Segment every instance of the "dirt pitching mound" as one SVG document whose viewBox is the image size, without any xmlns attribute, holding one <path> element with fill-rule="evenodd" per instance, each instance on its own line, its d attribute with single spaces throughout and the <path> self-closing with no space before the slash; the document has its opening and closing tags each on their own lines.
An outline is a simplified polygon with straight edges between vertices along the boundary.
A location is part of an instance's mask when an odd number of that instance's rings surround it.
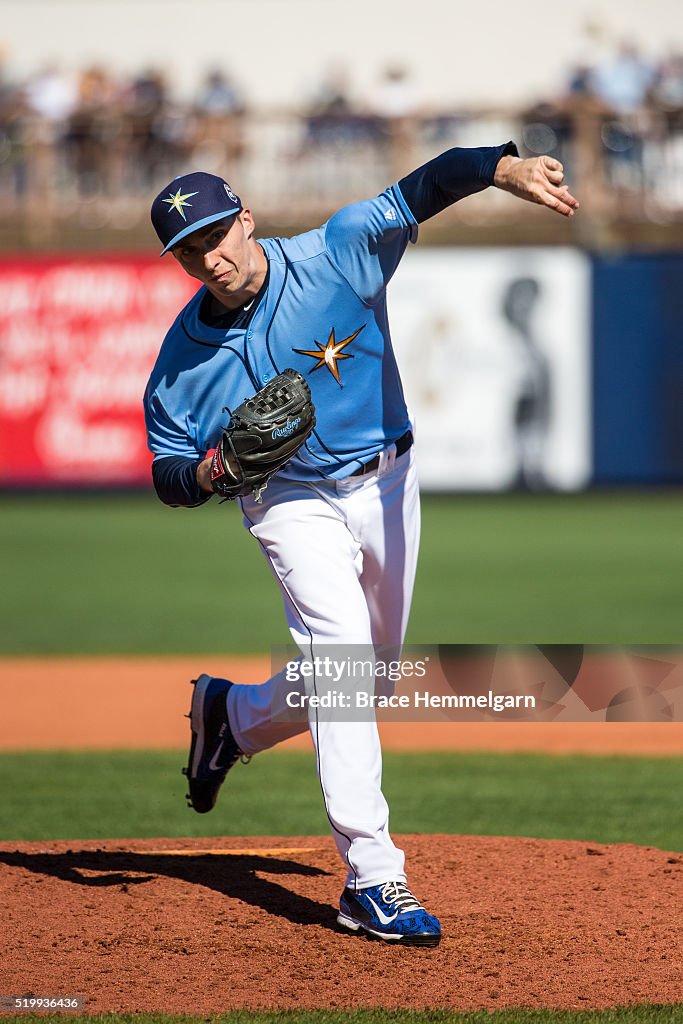
<svg viewBox="0 0 683 1024">
<path fill-rule="evenodd" d="M 438 949 L 397 949 L 338 931 L 335 920 L 342 875 L 332 840 L 318 837 L 185 840 L 178 839 L 0 844 L 0 897 L 3 908 L 3 958 L 0 967 L 0 993 L 85 996 L 87 1011 L 159 1011 L 210 1014 L 237 1008 L 395 1007 L 473 1009 L 511 1006 L 591 1008 L 646 1002 L 677 1002 L 683 997 L 683 857 L 651 848 L 491 837 L 407 836 L 398 839 L 408 855 L 412 888 L 443 923 L 444 937 Z"/>
</svg>

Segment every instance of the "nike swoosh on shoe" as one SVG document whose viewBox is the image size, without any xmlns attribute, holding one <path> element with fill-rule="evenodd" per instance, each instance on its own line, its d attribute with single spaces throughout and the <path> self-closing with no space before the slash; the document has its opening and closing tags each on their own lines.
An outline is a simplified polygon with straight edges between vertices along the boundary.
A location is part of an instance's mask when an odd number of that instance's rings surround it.
<svg viewBox="0 0 683 1024">
<path fill-rule="evenodd" d="M 398 915 L 398 910 L 392 916 L 388 916 L 380 909 L 372 898 L 367 894 L 367 899 L 372 905 L 381 923 L 387 925 L 393 922 Z"/>
<path fill-rule="evenodd" d="M 213 771 L 220 770 L 225 766 L 218 765 L 218 760 L 223 749 L 225 741 L 221 739 L 221 742 L 218 747 L 214 755 L 209 763 L 209 769 Z"/>
</svg>

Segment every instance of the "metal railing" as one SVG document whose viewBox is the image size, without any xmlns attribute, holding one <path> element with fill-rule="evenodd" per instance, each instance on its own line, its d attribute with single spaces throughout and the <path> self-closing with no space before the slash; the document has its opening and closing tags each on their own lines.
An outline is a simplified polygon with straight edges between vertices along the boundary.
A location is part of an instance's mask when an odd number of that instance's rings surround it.
<svg viewBox="0 0 683 1024">
<path fill-rule="evenodd" d="M 581 198 L 583 221 L 603 223 L 646 222 L 662 225 L 683 223 L 683 112 L 646 109 L 628 117 L 617 117 L 588 100 L 564 108 L 542 106 L 525 113 L 501 110 L 443 111 L 394 120 L 359 114 L 307 116 L 297 111 L 258 110 L 224 116 L 206 116 L 173 108 L 143 119 L 113 109 L 79 113 L 63 124 L 46 121 L 24 111 L 5 112 L 0 121 L 0 199 L 4 209 L 2 242 L 30 239 L 33 244 L 59 244 L 62 230 L 69 225 L 86 234 L 106 231 L 109 245 L 147 229 L 150 198 L 174 176 L 199 167 L 222 174 L 260 216 L 302 225 L 320 220 L 342 204 L 374 194 L 402 175 L 450 146 L 487 145 L 514 138 L 525 155 L 547 152 L 563 160 L 573 192 Z M 465 224 L 515 223 L 528 216 L 528 209 L 501 192 L 487 197 L 474 196 L 453 213 Z"/>
</svg>

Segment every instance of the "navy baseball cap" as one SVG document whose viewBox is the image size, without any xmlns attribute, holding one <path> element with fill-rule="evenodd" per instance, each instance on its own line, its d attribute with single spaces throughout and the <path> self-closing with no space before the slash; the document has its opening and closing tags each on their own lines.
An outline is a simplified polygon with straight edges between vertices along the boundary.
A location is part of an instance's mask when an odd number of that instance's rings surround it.
<svg viewBox="0 0 683 1024">
<path fill-rule="evenodd" d="M 163 246 L 162 255 L 184 238 L 198 229 L 242 211 L 241 201 L 223 178 L 207 172 L 197 171 L 176 177 L 154 200 L 151 209 L 152 224 Z"/>
</svg>

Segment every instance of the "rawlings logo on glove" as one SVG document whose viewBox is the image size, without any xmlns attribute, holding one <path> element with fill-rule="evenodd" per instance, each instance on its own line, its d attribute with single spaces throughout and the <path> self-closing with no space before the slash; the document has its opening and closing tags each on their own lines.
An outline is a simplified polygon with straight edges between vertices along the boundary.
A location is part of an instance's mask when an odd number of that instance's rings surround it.
<svg viewBox="0 0 683 1024">
<path fill-rule="evenodd" d="M 297 417 L 294 421 L 288 421 L 286 425 L 280 428 L 278 427 L 274 428 L 272 434 L 273 440 L 282 437 L 289 437 L 299 425 L 301 421 L 301 417 Z"/>
<path fill-rule="evenodd" d="M 307 440 L 315 425 L 315 411 L 308 384 L 301 374 L 289 368 L 269 382 L 251 398 L 245 400 L 233 413 L 212 458 L 211 469 L 211 486 L 215 492 L 225 498 L 232 499 L 253 493 L 258 502 L 271 476 L 284 466 Z"/>
</svg>

